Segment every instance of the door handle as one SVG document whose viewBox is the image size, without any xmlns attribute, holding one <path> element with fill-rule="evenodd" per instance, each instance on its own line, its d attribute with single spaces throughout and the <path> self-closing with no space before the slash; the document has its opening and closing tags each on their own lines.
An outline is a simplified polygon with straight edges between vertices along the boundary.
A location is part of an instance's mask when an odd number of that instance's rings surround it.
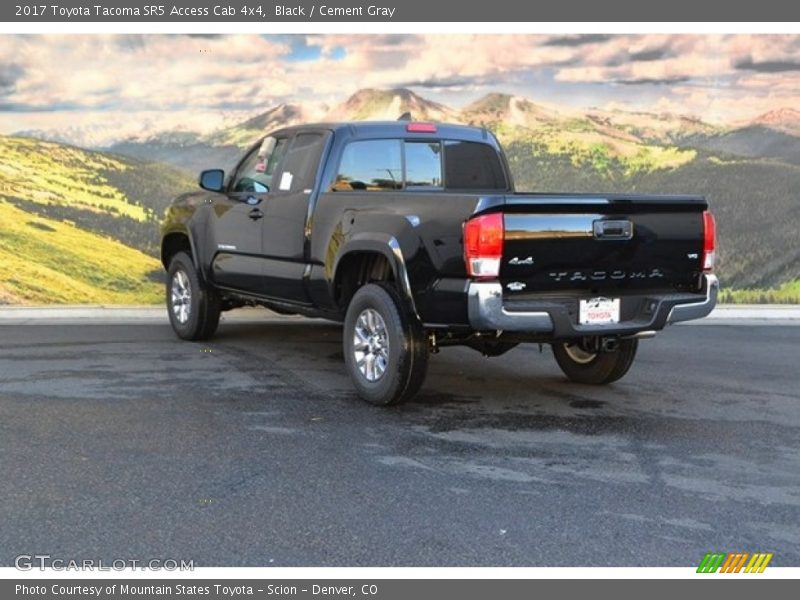
<svg viewBox="0 0 800 600">
<path fill-rule="evenodd" d="M 594 238 L 600 240 L 630 240 L 633 236 L 633 223 L 628 220 L 597 220 L 593 222 L 593 230 Z"/>
<path fill-rule="evenodd" d="M 264 217 L 264 213 L 259 209 L 255 208 L 248 213 L 249 218 L 255 221 L 260 219 Z"/>
</svg>

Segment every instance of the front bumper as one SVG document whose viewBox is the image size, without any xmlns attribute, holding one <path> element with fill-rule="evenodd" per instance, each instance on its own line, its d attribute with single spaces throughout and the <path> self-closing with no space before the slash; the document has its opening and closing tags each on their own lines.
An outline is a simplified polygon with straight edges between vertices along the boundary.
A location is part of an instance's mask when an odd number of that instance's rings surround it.
<svg viewBox="0 0 800 600">
<path fill-rule="evenodd" d="M 477 331 L 497 331 L 539 334 L 554 339 L 566 339 L 587 336 L 635 335 L 639 332 L 661 330 L 666 324 L 706 317 L 716 305 L 720 283 L 715 275 L 705 274 L 703 288 L 700 294 L 663 294 L 635 296 L 626 301 L 632 306 L 627 311 L 626 319 L 617 323 L 597 325 L 580 325 L 576 316 L 577 303 L 574 299 L 565 301 L 556 299 L 526 300 L 520 302 L 504 300 L 502 286 L 497 282 L 470 282 L 468 288 L 468 317 L 471 328 Z"/>
</svg>

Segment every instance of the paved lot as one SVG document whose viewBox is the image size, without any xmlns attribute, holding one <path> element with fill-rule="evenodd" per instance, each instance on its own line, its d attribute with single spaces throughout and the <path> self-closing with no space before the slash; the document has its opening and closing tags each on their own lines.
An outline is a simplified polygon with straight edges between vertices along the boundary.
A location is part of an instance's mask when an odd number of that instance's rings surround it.
<svg viewBox="0 0 800 600">
<path fill-rule="evenodd" d="M 211 344 L 178 342 L 167 325 L 2 325 L 0 329 L 0 565 L 11 565 L 15 555 L 36 552 L 66 558 L 192 558 L 198 566 L 317 565 L 693 565 L 708 551 L 774 551 L 773 565 L 800 566 L 800 327 L 703 325 L 674 327 L 643 346 L 628 378 L 603 390 L 570 384 L 562 378 L 548 349 L 521 347 L 500 358 L 486 359 L 469 349 L 445 349 L 435 357 L 424 392 L 416 402 L 391 410 L 369 407 L 354 397 L 343 371 L 338 327 L 322 322 L 290 319 L 258 323 L 228 322 Z"/>
</svg>

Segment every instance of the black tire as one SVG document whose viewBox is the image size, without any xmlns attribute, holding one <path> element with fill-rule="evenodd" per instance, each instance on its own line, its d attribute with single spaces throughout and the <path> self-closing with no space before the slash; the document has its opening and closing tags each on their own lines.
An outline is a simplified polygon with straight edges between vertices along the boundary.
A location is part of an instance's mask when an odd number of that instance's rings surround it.
<svg viewBox="0 0 800 600">
<path fill-rule="evenodd" d="M 570 380 L 577 383 L 596 385 L 608 384 L 621 378 L 628 372 L 634 360 L 638 346 L 638 340 L 634 339 L 620 340 L 617 350 L 610 352 L 600 352 L 593 355 L 587 354 L 583 358 L 586 362 L 579 361 L 575 357 L 575 352 L 570 354 L 569 344 L 561 343 L 552 346 L 555 359 L 561 369 Z"/>
<path fill-rule="evenodd" d="M 385 406 L 402 403 L 413 397 L 419 390 L 426 376 L 428 360 L 428 343 L 423 329 L 417 318 L 407 311 L 399 293 L 394 287 L 384 284 L 367 284 L 360 288 L 354 295 L 347 309 L 343 334 L 343 351 L 347 370 L 360 397 L 371 404 Z M 361 317 L 370 309 L 379 315 L 385 327 L 375 326 L 374 331 L 383 331 L 385 335 L 375 334 L 374 346 L 359 352 L 372 355 L 372 375 L 362 372 L 362 366 L 369 371 L 367 356 L 359 363 L 355 339 L 358 324 L 363 324 Z M 381 364 L 385 365 L 382 374 L 376 377 Z M 362 334 L 366 330 L 359 325 L 359 330 Z"/>
<path fill-rule="evenodd" d="M 169 266 L 166 287 L 166 303 L 171 325 L 176 334 L 181 338 L 187 340 L 204 340 L 210 338 L 216 330 L 219 322 L 221 307 L 221 302 L 215 289 L 202 285 L 190 256 L 183 252 L 179 252 L 172 259 Z M 188 290 L 188 313 L 184 322 L 179 307 L 176 311 L 176 300 L 173 291 L 173 284 L 176 280 L 180 281 L 179 287 L 186 286 Z"/>
</svg>

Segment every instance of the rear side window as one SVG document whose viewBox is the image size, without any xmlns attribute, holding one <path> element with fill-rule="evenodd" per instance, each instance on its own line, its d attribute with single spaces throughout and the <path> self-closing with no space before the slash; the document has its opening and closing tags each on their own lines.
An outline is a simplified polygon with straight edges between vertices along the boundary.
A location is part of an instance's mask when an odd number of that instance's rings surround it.
<svg viewBox="0 0 800 600">
<path fill-rule="evenodd" d="M 365 140 L 350 143 L 345 147 L 337 177 L 331 189 L 338 191 L 365 190 L 370 191 L 385 191 L 401 189 L 403 181 L 401 147 L 401 140 Z"/>
<path fill-rule="evenodd" d="M 445 181 L 448 189 L 459 190 L 506 190 L 508 186 L 504 172 L 496 150 L 491 146 L 483 143 L 459 141 L 446 141 L 445 146 Z"/>
<path fill-rule="evenodd" d="M 282 171 L 280 181 L 275 189 L 281 191 L 292 191 L 313 188 L 316 171 L 324 147 L 325 137 L 322 133 L 299 133 L 293 140 L 282 165 Z"/>
</svg>

